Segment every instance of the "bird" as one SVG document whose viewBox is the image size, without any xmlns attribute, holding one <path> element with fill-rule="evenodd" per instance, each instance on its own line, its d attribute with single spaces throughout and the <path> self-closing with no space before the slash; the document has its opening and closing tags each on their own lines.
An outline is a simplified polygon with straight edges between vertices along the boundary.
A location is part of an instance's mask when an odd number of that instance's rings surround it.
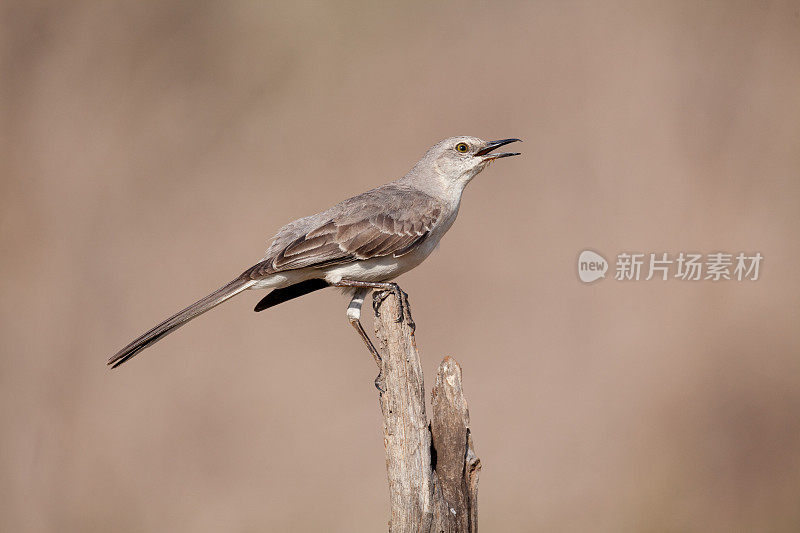
<svg viewBox="0 0 800 533">
<path fill-rule="evenodd" d="M 517 152 L 494 152 L 498 148 L 521 140 L 516 138 L 487 141 L 472 136 L 458 136 L 445 139 L 433 145 L 403 177 L 347 199 L 324 211 L 292 221 L 277 232 L 262 259 L 231 281 L 140 335 L 113 355 L 106 363 L 113 368 L 119 367 L 145 349 L 195 318 L 246 290 L 272 289 L 253 309 L 258 312 L 327 287 L 339 287 L 351 298 L 345 314 L 381 368 L 381 357 L 361 324 L 361 307 L 369 291 L 376 291 L 373 306 L 391 293 L 397 295 L 400 309 L 396 321 L 406 320 L 414 328 L 407 294 L 392 280 L 417 266 L 429 256 L 456 219 L 465 187 L 495 160 L 521 154 Z M 379 388 L 380 373 L 375 384 Z"/>
</svg>

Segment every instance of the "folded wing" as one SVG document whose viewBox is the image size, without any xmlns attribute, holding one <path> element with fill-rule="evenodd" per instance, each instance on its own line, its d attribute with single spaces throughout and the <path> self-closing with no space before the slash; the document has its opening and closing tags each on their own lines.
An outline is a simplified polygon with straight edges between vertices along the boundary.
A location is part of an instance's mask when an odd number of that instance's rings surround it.
<svg viewBox="0 0 800 533">
<path fill-rule="evenodd" d="M 252 279 L 258 279 L 276 272 L 312 267 L 319 267 L 387 256 L 399 257 L 410 252 L 428 236 L 440 218 L 443 210 L 439 201 L 419 191 L 398 186 L 380 188 L 349 199 L 312 219 L 301 230 L 296 226 L 288 226 L 278 234 L 266 258 L 245 273 Z"/>
</svg>

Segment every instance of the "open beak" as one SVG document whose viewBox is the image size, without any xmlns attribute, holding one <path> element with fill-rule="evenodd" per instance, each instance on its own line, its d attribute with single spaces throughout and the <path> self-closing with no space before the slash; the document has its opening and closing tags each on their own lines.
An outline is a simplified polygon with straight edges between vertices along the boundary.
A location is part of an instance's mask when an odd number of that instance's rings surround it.
<svg viewBox="0 0 800 533">
<path fill-rule="evenodd" d="M 520 155 L 520 153 L 505 152 L 501 153 L 489 153 L 502 146 L 515 142 L 523 142 L 519 139 L 513 138 L 508 139 L 496 140 L 487 142 L 485 147 L 478 151 L 474 156 L 481 156 L 485 160 L 490 161 L 505 157 Z"/>
</svg>

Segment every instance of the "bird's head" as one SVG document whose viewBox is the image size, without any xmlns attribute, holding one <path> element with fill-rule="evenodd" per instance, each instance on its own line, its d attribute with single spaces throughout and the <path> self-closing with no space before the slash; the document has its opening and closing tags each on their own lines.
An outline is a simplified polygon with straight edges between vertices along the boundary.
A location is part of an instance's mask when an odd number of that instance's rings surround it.
<svg viewBox="0 0 800 533">
<path fill-rule="evenodd" d="M 521 154 L 513 152 L 493 152 L 498 148 L 513 142 L 521 141 L 520 139 L 512 138 L 493 141 L 485 141 L 479 138 L 466 136 L 459 136 L 446 139 L 433 146 L 422 160 L 432 165 L 434 170 L 449 186 L 456 185 L 462 188 L 473 178 L 495 160 Z"/>
</svg>

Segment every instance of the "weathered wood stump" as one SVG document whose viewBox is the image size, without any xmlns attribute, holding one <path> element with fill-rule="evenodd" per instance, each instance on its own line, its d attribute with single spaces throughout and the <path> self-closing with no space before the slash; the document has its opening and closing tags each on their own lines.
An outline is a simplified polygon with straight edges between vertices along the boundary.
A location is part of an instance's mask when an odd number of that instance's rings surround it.
<svg viewBox="0 0 800 533">
<path fill-rule="evenodd" d="M 477 532 L 477 487 L 481 463 L 474 451 L 470 430 L 468 406 L 463 394 L 460 365 L 451 357 L 445 357 L 439 366 L 432 395 L 432 418 L 429 423 L 426 413 L 423 373 L 413 331 L 406 322 L 395 322 L 399 312 L 397 297 L 393 293 L 385 298 L 375 319 L 375 330 L 381 354 L 384 392 L 379 395 L 383 418 L 384 439 L 391 508 L 389 529 L 392 533 Z"/>
</svg>

